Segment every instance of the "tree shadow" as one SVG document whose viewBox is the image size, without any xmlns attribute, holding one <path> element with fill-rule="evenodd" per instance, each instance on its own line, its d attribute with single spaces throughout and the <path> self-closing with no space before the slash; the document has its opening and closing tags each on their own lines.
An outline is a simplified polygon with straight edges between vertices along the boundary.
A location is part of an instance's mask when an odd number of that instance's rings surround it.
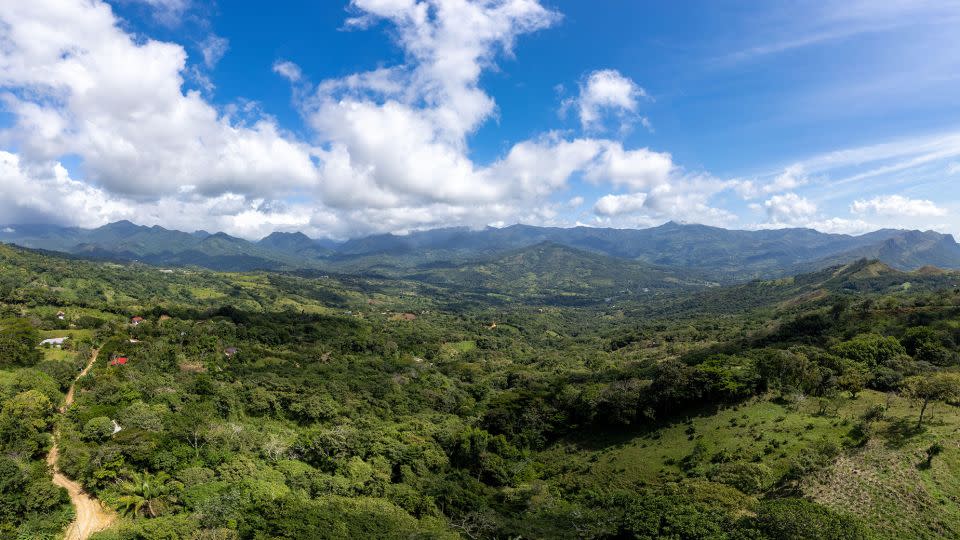
<svg viewBox="0 0 960 540">
<path fill-rule="evenodd" d="M 882 432 L 887 441 L 886 445 L 888 448 L 895 449 L 901 448 L 907 444 L 913 437 L 925 431 L 924 427 L 918 427 L 913 419 L 900 417 L 902 418 L 889 419 L 887 426 Z"/>
</svg>

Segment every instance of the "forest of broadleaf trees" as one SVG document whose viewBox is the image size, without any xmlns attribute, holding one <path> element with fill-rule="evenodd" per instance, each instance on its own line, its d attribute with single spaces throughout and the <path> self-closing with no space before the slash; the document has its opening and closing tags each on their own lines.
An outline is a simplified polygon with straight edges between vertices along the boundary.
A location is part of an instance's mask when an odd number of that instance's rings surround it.
<svg viewBox="0 0 960 540">
<path fill-rule="evenodd" d="M 960 329 L 960 276 L 935 272 L 903 274 L 866 261 L 788 279 L 570 307 L 513 299 L 486 303 L 465 291 L 405 280 L 254 272 L 232 273 L 87 262 L 0 245 L 0 538 L 59 538 L 75 515 L 67 492 L 53 484 L 46 458 L 57 432 L 60 470 L 117 517 L 95 540 L 384 538 L 785 539 L 936 538 L 960 536 L 960 375 L 957 371 Z M 97 361 L 76 383 L 74 403 L 59 413 L 69 386 L 95 353 Z M 43 339 L 67 336 L 62 346 L 38 346 Z"/>
</svg>

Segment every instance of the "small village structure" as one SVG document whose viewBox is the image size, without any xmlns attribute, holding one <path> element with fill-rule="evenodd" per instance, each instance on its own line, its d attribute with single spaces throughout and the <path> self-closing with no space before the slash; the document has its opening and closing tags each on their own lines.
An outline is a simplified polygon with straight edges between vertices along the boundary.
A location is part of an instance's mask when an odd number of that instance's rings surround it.
<svg viewBox="0 0 960 540">
<path fill-rule="evenodd" d="M 58 348 L 62 348 L 64 342 L 70 337 L 62 337 L 45 339 L 41 341 L 40 346 L 49 346 Z"/>
<path fill-rule="evenodd" d="M 139 316 L 134 316 L 136 317 L 131 318 L 130 324 L 133 326 L 137 326 L 143 322 L 145 322 L 143 318 Z"/>
</svg>

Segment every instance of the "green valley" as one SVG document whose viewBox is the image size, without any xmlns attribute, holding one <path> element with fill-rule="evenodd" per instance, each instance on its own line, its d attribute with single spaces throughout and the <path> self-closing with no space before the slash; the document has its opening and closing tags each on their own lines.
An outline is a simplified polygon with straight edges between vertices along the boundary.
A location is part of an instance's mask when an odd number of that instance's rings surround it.
<svg viewBox="0 0 960 540">
<path fill-rule="evenodd" d="M 96 540 L 278 538 L 939 538 L 960 531 L 957 495 L 960 382 L 956 344 L 960 337 L 960 275 L 939 271 L 904 272 L 867 260 L 786 279 L 721 287 L 641 264 L 603 262 L 577 250 L 545 244 L 476 266 L 448 264 L 405 279 L 305 273 L 240 273 L 93 262 L 0 246 L 0 345 L 3 414 L 3 535 L 55 539 L 72 518 L 70 500 L 52 484 L 43 462 L 54 428 L 59 432 L 59 468 L 120 518 Z M 65 392 L 94 347 L 101 358 L 76 384 L 75 403 L 58 415 Z M 62 345 L 36 347 L 42 339 L 63 337 Z"/>
</svg>

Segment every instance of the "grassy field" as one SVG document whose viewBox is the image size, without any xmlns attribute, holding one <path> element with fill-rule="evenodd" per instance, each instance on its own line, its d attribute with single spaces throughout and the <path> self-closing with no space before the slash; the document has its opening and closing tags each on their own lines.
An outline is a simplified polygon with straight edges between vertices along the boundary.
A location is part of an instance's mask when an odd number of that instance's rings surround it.
<svg viewBox="0 0 960 540">
<path fill-rule="evenodd" d="M 861 404 L 857 402 L 848 403 L 837 416 L 817 416 L 817 405 L 813 403 L 785 406 L 768 399 L 762 399 L 719 411 L 715 414 L 698 417 L 650 433 L 598 438 L 570 442 L 549 451 L 560 454 L 557 461 L 575 456 L 581 460 L 578 469 L 586 471 L 590 479 L 598 485 L 626 487 L 684 475 L 682 463 L 698 444 L 705 448 L 709 459 L 719 454 L 732 461 L 762 461 L 778 476 L 786 472 L 792 459 L 819 440 L 839 440 L 851 429 L 847 417 L 855 415 Z"/>
<path fill-rule="evenodd" d="M 43 348 L 44 360 L 53 361 L 61 361 L 72 360 L 75 354 L 74 352 L 53 347 L 48 348 Z"/>
<path fill-rule="evenodd" d="M 872 525 L 879 538 L 960 538 L 960 417 L 956 408 L 945 405 L 935 405 L 923 429 L 919 432 L 915 430 L 918 409 L 906 400 L 893 399 L 885 419 L 875 426 L 874 435 L 866 444 L 846 452 L 829 471 L 808 480 L 804 486 L 804 493 L 818 502 L 862 516 Z M 936 442 L 944 445 L 943 453 L 933 459 L 928 468 L 925 450 Z M 866 394 L 864 400 L 879 403 L 883 399 L 875 394 Z"/>
<path fill-rule="evenodd" d="M 445 343 L 441 345 L 441 356 L 446 359 L 451 359 L 476 349 L 476 342 L 472 340 L 464 340 L 466 341 L 452 342 Z"/>
<path fill-rule="evenodd" d="M 626 428 L 622 435 L 584 438 L 556 445 L 542 454 L 548 466 L 547 474 L 560 483 L 627 488 L 704 473 L 713 461 L 726 460 L 763 463 L 771 469 L 773 478 L 781 477 L 795 460 L 825 440 L 844 447 L 832 468 L 801 483 L 804 495 L 826 505 L 862 516 L 873 527 L 879 538 L 960 538 L 960 416 L 956 408 L 942 404 L 932 405 L 922 431 L 915 431 L 918 408 L 904 399 L 868 390 L 855 399 L 839 398 L 824 415 L 817 400 L 809 399 L 787 405 L 771 399 L 759 399 L 647 433 L 631 433 Z M 862 414 L 875 405 L 889 405 L 884 418 L 872 424 L 871 435 L 865 443 L 855 430 Z M 697 445 L 705 456 L 704 465 L 689 472 L 683 469 Z M 945 449 L 926 469 L 924 450 L 937 440 Z"/>
<path fill-rule="evenodd" d="M 42 339 L 55 338 L 67 336 L 72 340 L 77 341 L 93 338 L 94 330 L 86 329 L 65 329 L 63 330 L 46 330 L 40 331 L 41 337 Z"/>
</svg>

